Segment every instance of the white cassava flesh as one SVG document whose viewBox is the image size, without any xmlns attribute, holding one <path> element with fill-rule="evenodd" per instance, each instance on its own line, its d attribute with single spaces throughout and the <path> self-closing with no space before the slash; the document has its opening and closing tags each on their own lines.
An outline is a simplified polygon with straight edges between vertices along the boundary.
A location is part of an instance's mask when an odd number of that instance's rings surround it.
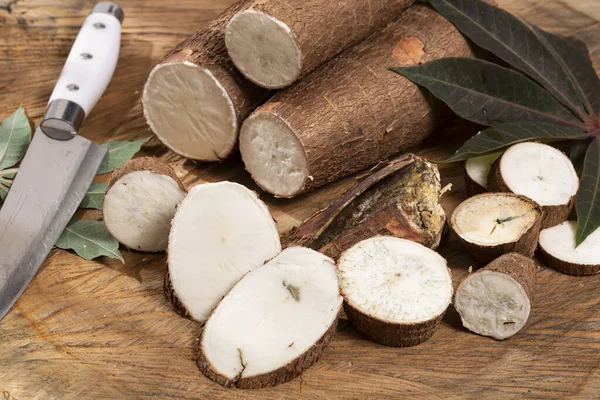
<svg viewBox="0 0 600 400">
<path fill-rule="evenodd" d="M 561 224 L 541 231 L 539 241 L 541 257 L 545 262 L 549 266 L 562 272 L 574 275 L 592 275 L 600 272 L 600 229 L 598 229 L 587 238 L 583 243 L 576 247 L 576 240 L 577 222 L 573 221 L 566 221 Z"/>
<path fill-rule="evenodd" d="M 187 61 L 158 64 L 151 72 L 145 86 L 143 94 L 144 114 L 148 124 L 157 137 L 170 149 L 187 158 L 204 161 L 218 161 L 227 157 L 236 145 L 238 129 L 236 111 L 227 91 L 209 70 Z"/>
<path fill-rule="evenodd" d="M 177 309 L 177 302 L 184 308 L 180 312 L 199 322 L 204 322 L 218 303 L 244 274 L 257 267 L 262 265 L 281 251 L 279 236 L 274 221 L 265 204 L 251 191 L 239 184 L 228 182 L 201 184 L 193 187 L 180 205 L 172 223 L 168 248 L 168 277 L 167 291 L 172 290 L 177 300 L 172 301 Z"/>
<path fill-rule="evenodd" d="M 492 164 L 502 155 L 502 152 L 495 153 L 469 159 L 465 163 L 465 169 L 468 181 L 467 185 L 471 184 L 478 187 L 478 190 L 473 190 L 473 194 L 485 192 L 487 189 L 487 184 L 488 176 L 490 172 Z"/>
<path fill-rule="evenodd" d="M 344 253 L 338 263 L 340 282 L 340 290 L 346 302 L 345 308 L 349 321 L 358 332 L 371 339 L 385 345 L 396 346 L 412 346 L 427 340 L 434 332 L 451 301 L 453 289 L 451 275 L 445 260 L 437 253 L 415 242 L 388 236 L 379 236 L 360 242 Z"/>
<path fill-rule="evenodd" d="M 297 137 L 284 121 L 271 113 L 255 113 L 244 122 L 240 134 L 240 151 L 246 168 L 257 184 L 270 193 L 278 197 L 288 198 L 293 196 L 302 190 L 308 178 L 307 158 L 303 147 Z"/>
<path fill-rule="evenodd" d="M 228 51 L 236 67 L 252 82 L 266 88 L 273 89 L 278 89 L 289 85 L 298 79 L 302 66 L 302 54 L 293 33 L 287 25 L 275 18 L 261 11 L 251 9 L 236 14 L 230 21 L 227 27 L 225 40 Z"/>
<path fill-rule="evenodd" d="M 265 265 L 254 270 L 241 279 L 224 298 L 207 321 L 199 343 L 198 367 L 210 378 L 225 386 L 252 388 L 271 386 L 290 380 L 299 375 L 318 359 L 323 349 L 334 334 L 342 300 L 338 290 L 338 280 L 333 260 L 313 250 L 299 247 L 292 247 L 285 250 Z"/>
</svg>

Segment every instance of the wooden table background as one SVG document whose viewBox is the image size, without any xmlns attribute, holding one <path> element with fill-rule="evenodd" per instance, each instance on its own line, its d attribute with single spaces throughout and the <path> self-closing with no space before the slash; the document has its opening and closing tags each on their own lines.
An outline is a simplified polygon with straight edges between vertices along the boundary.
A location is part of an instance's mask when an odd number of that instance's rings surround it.
<svg viewBox="0 0 600 400">
<path fill-rule="evenodd" d="M 360 338 L 344 320 L 321 360 L 300 378 L 272 389 L 250 391 L 226 390 L 201 375 L 193 362 L 192 345 L 201 331 L 196 324 L 177 316 L 163 298 L 162 289 L 165 256 L 124 251 L 126 265 L 110 259 L 90 263 L 66 251 L 54 250 L 10 313 L 0 323 L 0 391 L 3 399 L 132 399 L 136 398 L 251 399 L 394 399 L 408 397 L 435 399 L 462 398 L 561 398 L 600 399 L 600 276 L 583 278 L 565 276 L 542 266 L 538 273 L 538 287 L 531 317 L 521 333 L 503 342 L 465 332 L 456 313 L 451 307 L 434 337 L 420 346 L 403 349 L 387 348 Z M 172 45 L 213 17 L 234 0 L 120 0 L 125 12 L 121 57 L 113 81 L 85 125 L 81 134 L 99 142 L 152 136 L 140 112 L 140 91 L 150 69 Z M 30 118 L 37 124 L 81 23 L 95 2 L 87 0 L 0 0 L 0 118 L 6 118 L 19 104 L 24 106 Z M 498 0 L 501 6 L 548 30 L 581 38 L 588 44 L 596 67 L 600 69 L 600 0 Z M 229 179 L 254 187 L 236 156 L 222 164 L 198 165 L 175 156 L 153 139 L 144 148 L 142 154 L 160 157 L 172 165 L 186 185 Z M 329 203 L 353 182 L 349 179 L 293 201 L 279 201 L 262 194 L 271 207 L 283 233 Z M 451 130 L 437 134 L 417 151 L 424 155 L 443 155 L 456 148 L 472 131 L 459 123 Z M 465 275 L 472 262 L 451 235 L 440 250 L 449 259 L 456 285 Z M 448 213 L 465 197 L 460 165 L 442 167 L 443 182 L 455 184 L 443 202 Z M 90 211 L 84 217 L 101 218 L 100 212 Z"/>
</svg>

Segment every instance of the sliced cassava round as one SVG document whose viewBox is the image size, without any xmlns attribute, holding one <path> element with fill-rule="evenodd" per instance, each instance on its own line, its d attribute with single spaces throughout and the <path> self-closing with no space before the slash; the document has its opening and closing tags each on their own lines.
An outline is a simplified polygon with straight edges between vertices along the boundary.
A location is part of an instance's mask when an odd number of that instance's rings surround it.
<svg viewBox="0 0 600 400">
<path fill-rule="evenodd" d="M 182 201 L 186 194 L 185 188 L 174 172 L 169 166 L 154 158 L 144 157 L 129 161 L 113 172 L 103 202 L 103 214 L 106 227 L 111 234 L 121 243 L 131 249 L 147 252 L 157 252 L 165 250 L 167 246 L 170 226 L 178 205 Z"/>
<path fill-rule="evenodd" d="M 235 284 L 248 272 L 262 265 L 281 251 L 279 236 L 273 219 L 267 207 L 254 192 L 239 184 L 230 182 L 220 182 L 199 185 L 192 188 L 180 205 L 173 220 L 168 245 L 168 265 L 165 281 L 165 293 L 167 298 L 181 315 L 202 323 L 206 320 L 211 312 Z"/>
<path fill-rule="evenodd" d="M 545 264 L 559 271 L 567 274 L 579 276 L 592 275 L 600 273 L 600 229 L 598 229 L 587 238 L 583 243 L 576 247 L 576 239 L 577 222 L 573 221 L 566 221 L 558 225 L 541 231 L 539 241 L 539 257 Z"/>
<path fill-rule="evenodd" d="M 465 163 L 465 182 L 468 196 L 473 196 L 487 192 L 487 181 L 489 173 L 493 164 L 502 154 L 502 152 L 495 153 L 469 159 Z"/>
<path fill-rule="evenodd" d="M 363 40 L 397 18 L 415 0 L 395 0 L 381 1 L 347 0 L 342 4 L 329 0 L 304 0 L 292 4 L 278 0 L 254 0 L 251 7 L 233 16 L 227 27 L 225 39 L 230 56 L 237 67 L 249 80 L 265 88 L 278 89 L 290 85 L 345 49 Z"/>
<path fill-rule="evenodd" d="M 488 180 L 488 190 L 493 191 L 511 192 L 525 196 L 542 206 L 544 213 L 542 224 L 542 229 L 554 226 L 565 221 L 573 208 L 575 197 L 579 187 L 579 179 L 571 160 L 564 153 L 546 144 L 527 142 L 511 146 L 493 165 Z"/>
<path fill-rule="evenodd" d="M 450 220 L 450 225 L 469 252 L 478 262 L 485 264 L 506 253 L 515 252 L 531 258 L 536 250 L 543 215 L 540 207 L 528 198 L 511 193 L 485 193 L 465 200 L 454 211 Z"/>
<path fill-rule="evenodd" d="M 278 197 L 289 198 L 376 165 L 380 162 L 415 145 L 444 125 L 450 116 L 447 108 L 429 97 L 420 87 L 388 69 L 389 67 L 414 65 L 446 57 L 473 57 L 472 49 L 456 27 L 432 9 L 422 5 L 413 5 L 384 29 L 342 53 L 294 85 L 278 93 L 249 117 L 244 123 L 240 132 L 240 151 L 246 168 L 260 187 Z M 332 7 L 340 8 L 338 2 L 331 2 Z M 366 5 L 375 5 L 374 1 L 364 1 Z"/>
<path fill-rule="evenodd" d="M 505 339 L 517 333 L 527 322 L 531 308 L 535 286 L 535 274 L 536 266 L 532 259 L 517 253 L 507 253 L 480 270 L 468 276 L 459 286 L 456 292 L 454 304 L 456 309 L 460 315 L 464 326 L 473 332 L 500 340 Z"/>
<path fill-rule="evenodd" d="M 152 69 L 145 85 L 142 98 L 145 118 L 149 126 L 162 143 L 173 151 L 187 158 L 204 161 L 218 161 L 224 159 L 235 149 L 240 125 L 249 113 L 270 96 L 268 91 L 253 84 L 244 78 L 237 70 L 227 55 L 224 38 L 226 24 L 234 14 L 247 8 L 252 1 L 248 0 L 234 4 L 215 20 L 180 43 Z"/>
<path fill-rule="evenodd" d="M 412 241 L 388 236 L 378 236 L 358 243 L 343 254 L 338 262 L 338 271 L 340 282 L 340 291 L 345 300 L 344 310 L 349 321 L 355 330 L 364 336 L 383 345 L 404 347 L 417 345 L 429 339 L 434 333 L 451 301 L 453 289 L 450 271 L 444 258 L 432 250 Z"/>
<path fill-rule="evenodd" d="M 290 380 L 298 376 L 320 358 L 321 354 L 335 332 L 342 301 L 338 288 L 338 281 L 333 260 L 310 249 L 295 247 L 287 249 L 266 264 L 247 274 L 223 299 L 207 321 L 199 343 L 197 364 L 202 372 L 210 378 L 227 387 L 254 388 L 273 386 Z"/>
</svg>

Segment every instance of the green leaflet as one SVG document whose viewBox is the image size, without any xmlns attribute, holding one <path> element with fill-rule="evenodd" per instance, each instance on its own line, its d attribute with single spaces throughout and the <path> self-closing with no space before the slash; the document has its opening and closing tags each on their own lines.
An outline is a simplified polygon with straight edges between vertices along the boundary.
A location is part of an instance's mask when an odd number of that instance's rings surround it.
<svg viewBox="0 0 600 400">
<path fill-rule="evenodd" d="M 32 137 L 30 125 L 23 108 L 19 107 L 11 116 L 0 123 L 0 171 L 10 167 L 18 163 L 23 157 L 28 147 Z"/>
<path fill-rule="evenodd" d="M 119 244 L 117 240 L 113 238 L 106 228 L 103 222 L 91 220 L 83 221 L 73 218 L 69 223 L 57 241 L 55 246 L 62 249 L 72 249 L 81 257 L 87 260 L 91 260 L 101 256 L 106 256 L 110 258 L 117 259 L 124 263 L 123 257 L 119 251 Z"/>
<path fill-rule="evenodd" d="M 9 189 L 9 187 L 2 183 L 0 183 L 0 198 L 3 202 L 4 201 L 8 193 Z"/>
<path fill-rule="evenodd" d="M 103 201 L 108 184 L 101 182 L 93 182 L 88 190 L 85 195 L 79 207 L 80 208 L 89 209 L 93 209 L 102 210 Z"/>
<path fill-rule="evenodd" d="M 141 146 L 149 140 L 148 138 L 135 141 L 116 141 L 103 144 L 108 150 L 108 152 L 101 165 L 98 171 L 98 174 L 103 174 L 111 172 L 130 159 L 141 149 Z"/>
<path fill-rule="evenodd" d="M 585 241 L 586 238 L 600 227 L 600 138 L 597 137 L 589 146 L 584 161 L 584 168 L 580 183 L 580 188 L 576 200 L 576 209 L 578 217 L 578 222 L 576 236 L 576 243 L 578 246 Z"/>
<path fill-rule="evenodd" d="M 593 139 L 594 138 L 587 138 L 582 140 L 573 140 L 570 144 L 570 157 L 571 161 L 575 166 L 584 160 L 585 155 L 589 146 Z"/>
</svg>

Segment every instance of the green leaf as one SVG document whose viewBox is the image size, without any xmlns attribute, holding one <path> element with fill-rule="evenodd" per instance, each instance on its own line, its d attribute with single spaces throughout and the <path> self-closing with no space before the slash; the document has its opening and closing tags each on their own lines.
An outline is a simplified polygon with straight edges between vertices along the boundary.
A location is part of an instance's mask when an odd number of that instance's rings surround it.
<svg viewBox="0 0 600 400">
<path fill-rule="evenodd" d="M 580 183 L 580 188 L 576 200 L 576 209 L 578 217 L 578 221 L 576 237 L 576 242 L 577 246 L 584 242 L 586 238 L 600 227 L 600 138 L 597 137 L 591 144 L 588 149 L 585 157 L 584 168 Z"/>
<path fill-rule="evenodd" d="M 576 165 L 583 161 L 588 148 L 594 138 L 587 138 L 580 140 L 575 140 L 571 141 L 570 146 L 570 158 L 573 164 Z"/>
<path fill-rule="evenodd" d="M 93 182 L 88 190 L 78 208 L 89 209 L 93 209 L 102 210 L 102 208 L 104 197 L 108 184 L 101 182 Z"/>
<path fill-rule="evenodd" d="M 467 36 L 479 46 L 491 52 L 506 62 L 525 73 L 538 82 L 550 92 L 563 104 L 567 106 L 583 120 L 587 117 L 583 111 L 580 96 L 563 68 L 556 60 L 552 53 L 542 42 L 529 26 L 516 17 L 501 9 L 478 0 L 429 0 L 437 11 L 452 22 Z"/>
<path fill-rule="evenodd" d="M 480 132 L 467 141 L 455 154 L 454 156 L 443 162 L 451 162 L 458 161 L 489 154 L 500 151 L 514 144 L 529 141 L 538 141 L 547 143 L 562 140 L 577 139 L 585 137 L 586 133 L 580 129 L 569 127 L 545 123 L 529 122 L 522 122 L 518 123 L 512 123 L 500 124 Z"/>
<path fill-rule="evenodd" d="M 19 107 L 11 116 L 0 123 L 0 170 L 11 167 L 18 163 L 23 157 L 28 147 L 31 140 L 31 128 L 23 108 Z"/>
<path fill-rule="evenodd" d="M 116 141 L 103 144 L 108 150 L 107 154 L 99 168 L 98 174 L 105 174 L 113 171 L 121 165 L 131 159 L 141 148 L 141 146 L 149 140 L 148 138 L 135 141 Z"/>
<path fill-rule="evenodd" d="M 520 73 L 483 60 L 464 58 L 443 58 L 419 66 L 395 68 L 391 69 L 414 82 L 427 88 L 437 97 L 443 101 L 458 115 L 466 119 L 485 125 L 493 125 L 498 122 L 513 122 L 534 121 L 585 127 L 578 121 L 543 88 Z"/>
<path fill-rule="evenodd" d="M 72 249 L 81 257 L 87 260 L 91 260 L 101 256 L 105 256 L 119 260 L 124 263 L 124 259 L 118 249 L 119 245 L 118 241 L 112 237 L 106 228 L 103 222 L 91 220 L 83 221 L 73 218 L 69 223 L 54 246 L 63 249 Z"/>
<path fill-rule="evenodd" d="M 9 189 L 10 188 L 4 185 L 5 184 L 0 183 L 0 198 L 3 202 L 5 200 L 7 195 L 8 195 Z"/>
</svg>

